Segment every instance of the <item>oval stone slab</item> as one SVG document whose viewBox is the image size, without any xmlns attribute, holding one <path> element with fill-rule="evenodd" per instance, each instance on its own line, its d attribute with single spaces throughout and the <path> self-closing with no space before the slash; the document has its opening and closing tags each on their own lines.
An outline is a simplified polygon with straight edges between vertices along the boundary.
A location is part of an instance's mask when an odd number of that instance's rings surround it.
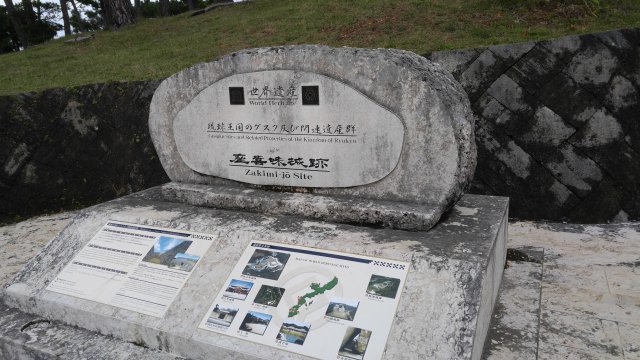
<svg viewBox="0 0 640 360">
<path fill-rule="evenodd" d="M 346 187 L 370 184 L 387 176 L 398 163 L 404 139 L 404 127 L 399 117 L 351 87 L 335 79 L 311 72 L 287 70 L 269 70 L 234 75 L 221 79 L 202 91 L 178 113 L 173 124 L 173 131 L 178 152 L 187 166 L 200 173 L 253 184 L 304 187 Z"/>
<path fill-rule="evenodd" d="M 466 93 L 455 79 L 438 65 L 412 52 L 388 49 L 331 48 L 326 46 L 302 45 L 242 50 L 208 63 L 197 64 L 164 80 L 156 90 L 150 108 L 149 128 L 159 158 L 170 179 L 176 183 L 213 185 L 199 196 L 187 191 L 176 191 L 176 197 L 194 203 L 215 201 L 211 206 L 244 210 L 250 202 L 263 212 L 276 211 L 272 207 L 288 207 L 281 212 L 338 221 L 384 224 L 389 221 L 380 214 L 394 213 L 398 229 L 428 229 L 461 197 L 471 180 L 476 162 L 474 119 Z M 277 185 L 279 191 L 304 192 L 308 194 L 301 204 L 269 198 L 272 185 Z M 332 142 L 311 142 L 313 138 Z M 356 143 L 339 142 L 352 138 Z"/>
</svg>

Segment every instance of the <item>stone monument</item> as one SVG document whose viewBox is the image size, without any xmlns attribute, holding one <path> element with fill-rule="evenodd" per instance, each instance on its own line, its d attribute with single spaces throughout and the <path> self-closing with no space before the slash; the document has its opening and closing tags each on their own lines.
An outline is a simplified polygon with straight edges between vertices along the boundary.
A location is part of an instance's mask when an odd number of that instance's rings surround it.
<svg viewBox="0 0 640 360">
<path fill-rule="evenodd" d="M 506 258 L 507 198 L 463 195 L 475 169 L 474 119 L 465 93 L 451 75 L 424 58 L 406 51 L 298 46 L 243 50 L 213 62 L 195 65 L 168 78 L 157 89 L 151 105 L 149 127 L 159 158 L 173 182 L 86 209 L 24 268 L 1 294 L 7 306 L 187 358 L 369 359 L 396 358 L 480 359 Z"/>
<path fill-rule="evenodd" d="M 174 183 L 212 185 L 208 187 L 180 186 L 170 187 L 165 190 L 187 202 L 200 204 L 206 200 L 213 207 L 276 214 L 296 214 L 338 222 L 384 225 L 402 229 L 425 230 L 433 226 L 444 212 L 456 202 L 472 178 L 476 158 L 472 116 L 466 95 L 459 84 L 446 72 L 422 57 L 403 51 L 298 46 L 286 48 L 254 49 L 232 54 L 212 63 L 200 64 L 166 79 L 158 88 L 151 105 L 150 131 L 163 166 Z M 304 193 L 318 196 L 257 196 L 246 189 L 282 190 L 288 193 Z M 210 195 L 214 185 L 223 196 Z"/>
</svg>

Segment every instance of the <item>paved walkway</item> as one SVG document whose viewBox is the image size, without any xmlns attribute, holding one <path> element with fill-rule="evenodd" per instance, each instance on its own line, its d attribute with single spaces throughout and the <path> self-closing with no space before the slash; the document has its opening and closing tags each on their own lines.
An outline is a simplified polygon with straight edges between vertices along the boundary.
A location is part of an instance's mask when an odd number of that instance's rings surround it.
<svg viewBox="0 0 640 360">
<path fill-rule="evenodd" d="M 640 359 L 640 223 L 601 225 L 583 225 L 519 222 L 511 222 L 509 228 L 508 257 L 500 297 L 493 319 L 484 357 L 491 360 L 514 359 Z M 6 256 L 0 269 L 0 288 L 50 239 L 71 221 L 72 213 L 37 218 L 0 228 L 0 254 Z M 111 348 L 130 354 L 132 345 L 109 340 Z M 140 349 L 140 357 L 157 358 L 159 354 Z M 90 341 L 82 351 L 92 353 L 92 345 Z M 75 327 L 64 331 L 84 332 Z"/>
<path fill-rule="evenodd" d="M 509 229 L 508 260 L 499 301 L 494 316 L 485 354 L 485 359 L 640 359 L 640 223 L 601 225 L 548 224 L 542 223 L 512 222 Z"/>
</svg>

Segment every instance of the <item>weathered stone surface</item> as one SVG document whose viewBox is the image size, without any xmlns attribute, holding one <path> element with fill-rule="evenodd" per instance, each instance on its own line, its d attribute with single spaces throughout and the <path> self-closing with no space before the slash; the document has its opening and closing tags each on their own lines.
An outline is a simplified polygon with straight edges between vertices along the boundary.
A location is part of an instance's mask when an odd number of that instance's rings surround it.
<svg viewBox="0 0 640 360">
<path fill-rule="evenodd" d="M 403 122 L 399 117 L 341 81 L 316 73 L 288 70 L 264 70 L 255 72 L 236 74 L 219 80 L 196 95 L 188 105 L 178 112 L 173 123 L 174 138 L 179 155 L 188 167 L 198 173 L 252 184 L 297 187 L 349 187 L 371 184 L 384 178 L 397 167 L 405 138 Z M 231 99 L 231 89 L 237 98 Z"/>
<path fill-rule="evenodd" d="M 615 322 L 596 318 L 589 318 L 582 315 L 546 310 L 541 314 L 540 339 L 542 346 L 540 358 L 558 358 L 565 350 L 569 353 L 576 352 L 573 349 L 579 349 L 578 353 L 583 352 L 591 358 L 606 359 L 617 359 L 622 358 L 622 350 L 619 341 L 620 337 L 618 332 L 618 328 Z M 556 349 L 549 351 L 555 345 L 561 346 Z M 572 350 L 567 351 L 567 347 Z"/>
<path fill-rule="evenodd" d="M 529 117 L 533 116 L 535 109 L 534 103 L 535 99 L 520 86 L 508 76 L 503 74 L 489 87 L 486 90 L 486 95 L 490 96 L 495 99 L 513 112 L 521 115 L 524 117 Z"/>
<path fill-rule="evenodd" d="M 507 251 L 507 260 L 499 296 L 493 316 L 485 350 L 482 359 L 491 360 L 536 359 L 539 321 L 543 249 L 527 246 L 509 247 Z M 515 254 L 520 256 L 509 256 Z"/>
<path fill-rule="evenodd" d="M 525 54 L 515 62 L 515 63 L 506 73 L 509 77 L 513 79 L 522 87 L 531 93 L 537 93 L 543 86 L 554 78 L 560 70 L 557 64 L 561 64 L 561 58 L 555 56 L 541 45 L 537 44 L 531 51 Z"/>
<path fill-rule="evenodd" d="M 15 224 L 9 225 L 1 228 L 0 233 L 0 254 L 5 254 L 6 257 L 0 270 L 0 288 L 3 288 L 6 283 L 32 258 L 40 252 L 41 248 L 64 228 L 75 216 L 75 212 L 66 212 L 61 214 L 51 215 L 35 218 Z"/>
<path fill-rule="evenodd" d="M 174 354 L 195 358 L 261 358 L 298 359 L 298 355 L 197 329 L 197 325 L 208 309 L 212 297 L 224 284 L 225 278 L 248 243 L 257 239 L 322 248 L 411 262 L 411 267 L 386 347 L 384 358 L 438 358 L 479 359 L 481 354 L 504 266 L 507 199 L 465 195 L 442 222 L 428 232 L 414 232 L 360 227 L 311 221 L 296 217 L 270 216 L 205 208 L 165 201 L 159 187 L 83 210 L 70 225 L 21 271 L 1 295 L 5 303 L 53 320 L 57 320 Z M 164 318 L 157 318 L 44 290 L 46 286 L 102 225 L 109 219 L 210 233 L 217 239 L 193 273 Z M 241 353 L 229 349 L 243 349 Z"/>
<path fill-rule="evenodd" d="M 546 165 L 560 181 L 575 193 L 581 196 L 586 196 L 592 191 L 594 186 L 597 186 L 603 177 L 600 167 L 592 160 L 588 157 L 582 154 L 570 144 L 565 144 L 559 149 L 561 154 L 555 154 L 548 158 Z"/>
<path fill-rule="evenodd" d="M 47 360 L 64 359 L 73 360 L 88 359 L 119 360 L 137 359 L 144 360 L 174 360 L 185 359 L 162 351 L 145 348 L 142 344 L 134 344 L 130 342 L 124 342 L 116 338 L 103 336 L 97 333 L 45 319 L 35 315 L 30 315 L 0 303 L 0 358 L 10 360 Z"/>
<path fill-rule="evenodd" d="M 527 43 L 511 44 L 504 44 L 491 46 L 487 49 L 501 59 L 509 66 L 511 66 L 534 48 L 536 44 L 532 42 Z"/>
<path fill-rule="evenodd" d="M 478 156 L 485 159 L 484 166 L 476 168 L 476 178 L 471 191 L 487 193 L 498 193 L 510 189 L 519 189 L 509 194 L 511 199 L 526 206 L 519 208 L 516 216 L 531 218 L 547 217 L 552 218 L 560 217 L 578 204 L 578 199 L 566 186 L 561 183 L 510 137 L 484 119 L 479 119 L 476 137 L 478 145 Z"/>
<path fill-rule="evenodd" d="M 468 49 L 461 50 L 453 50 L 446 52 L 442 52 L 434 53 L 430 60 L 443 64 L 444 69 L 448 71 L 457 78 L 469 65 L 475 61 L 482 52 L 482 50 L 478 49 L 475 51 Z M 446 61 L 440 62 L 439 59 L 440 54 Z M 456 56 L 451 57 L 454 52 Z"/>
<path fill-rule="evenodd" d="M 148 104 L 159 81 L 115 83 L 82 86 L 70 89 L 51 89 L 40 92 L 0 97 L 0 222 L 10 221 L 16 218 L 90 205 L 168 181 L 159 163 L 148 134 L 147 125 Z"/>
<path fill-rule="evenodd" d="M 637 109 L 640 104 L 640 100 L 638 92 L 631 81 L 625 77 L 620 75 L 617 75 L 611 79 L 610 85 L 604 99 L 607 106 L 617 115 L 624 115 L 624 112 L 633 109 Z"/>
<path fill-rule="evenodd" d="M 563 74 L 557 74 L 546 84 L 541 88 L 537 95 L 541 102 L 559 115 L 571 125 L 578 128 L 584 125 L 587 120 L 589 120 L 597 108 L 601 107 L 600 102 L 590 93 L 576 84 L 571 78 Z M 558 93 L 564 94 L 559 98 Z"/>
<path fill-rule="evenodd" d="M 573 54 L 571 61 L 566 66 L 565 71 L 577 83 L 593 93 L 603 93 L 608 83 L 617 70 L 619 63 L 618 59 L 612 53 L 608 48 L 594 37 L 586 35 L 586 39 L 582 43 L 581 48 Z"/>
<path fill-rule="evenodd" d="M 484 357 L 489 360 L 534 359 L 637 359 L 639 354 L 640 335 L 639 318 L 636 311 L 640 303 L 640 273 L 637 266 L 640 255 L 637 244 L 640 237 L 640 223 L 630 223 L 585 225 L 549 223 L 511 222 L 509 229 L 507 261 L 500 297 L 492 323 L 492 330 Z M 514 251 L 518 251 L 523 262 L 513 260 Z"/>
<path fill-rule="evenodd" d="M 45 359 L 83 359 L 92 358 L 110 360 L 141 359 L 181 359 L 167 353 L 148 349 L 139 344 L 134 344 L 86 330 L 70 326 L 35 315 L 28 314 L 16 309 L 9 308 L 0 301 L 0 359 L 40 360 Z M 21 268 L 41 251 L 41 249 L 71 222 L 77 212 L 65 212 L 60 214 L 37 217 L 0 228 L 0 253 L 7 258 L 0 269 L 0 288 L 4 288 Z"/>
<path fill-rule="evenodd" d="M 462 72 L 457 78 L 467 92 L 472 103 L 476 101 L 481 94 L 485 91 L 486 87 L 493 83 L 509 66 L 499 58 L 492 52 L 487 50 L 483 52 L 477 57 L 475 61 L 470 64 L 466 70 Z M 442 63 L 446 63 L 446 59 L 443 59 Z M 457 59 L 460 55 L 452 57 Z"/>
<path fill-rule="evenodd" d="M 338 198 L 339 197 L 279 192 L 272 192 L 256 189 L 249 189 L 238 187 L 177 183 L 172 182 L 161 186 L 163 196 L 170 201 L 183 202 L 192 205 L 276 215 L 294 215 L 308 218 L 333 222 L 381 226 L 406 230 L 427 230 L 434 224 L 434 209 L 414 204 L 389 201 L 376 201 Z"/>
<path fill-rule="evenodd" d="M 478 193 L 508 195 L 511 199 L 511 215 L 518 218 L 568 220 L 583 222 L 600 222 L 618 219 L 639 219 L 640 179 L 640 123 L 636 120 L 640 107 L 640 51 L 637 45 L 640 39 L 640 29 L 626 29 L 579 36 L 571 36 L 529 44 L 515 44 L 509 49 L 491 48 L 430 54 L 426 57 L 439 61 L 446 68 L 456 65 L 454 75 L 471 95 L 473 109 L 480 119 L 476 123 L 479 164 L 471 190 Z M 466 59 L 478 56 L 488 67 L 480 74 L 479 63 L 468 63 Z M 513 62 L 509 69 L 504 69 L 504 62 Z M 494 56 L 502 62 L 488 60 Z"/>
<path fill-rule="evenodd" d="M 330 88 L 346 87 L 351 90 L 341 90 L 346 95 L 356 90 L 366 97 L 371 105 L 359 105 L 355 94 L 351 102 L 363 113 L 380 112 L 379 105 L 403 121 L 404 131 L 402 150 L 396 163 L 387 161 L 395 156 L 400 131 L 393 116 L 381 118 L 389 135 L 365 128 L 377 123 L 358 125 L 370 136 L 362 138 L 363 143 L 376 143 L 375 154 L 366 149 L 342 154 L 342 166 L 361 161 L 381 162 L 381 170 L 374 168 L 361 170 L 370 174 L 367 180 L 329 181 L 321 188 L 322 182 L 305 187 L 304 191 L 315 194 L 388 201 L 411 202 L 434 208 L 434 223 L 461 195 L 469 182 L 475 167 L 475 144 L 473 140 L 473 119 L 465 93 L 448 73 L 424 58 L 406 51 L 333 48 L 318 46 L 290 46 L 247 50 L 228 55 L 215 62 L 195 65 L 165 80 L 157 89 L 150 108 L 150 131 L 160 159 L 170 178 L 175 182 L 227 185 L 238 184 L 224 178 L 225 174 L 217 164 L 224 162 L 228 168 L 229 160 L 226 156 L 211 166 L 201 165 L 207 159 L 191 155 L 194 149 L 189 148 L 184 125 L 196 116 L 195 112 L 206 109 L 204 104 L 215 100 L 199 98 L 200 94 L 216 93 L 217 84 L 238 73 L 250 77 L 262 71 L 271 80 L 295 78 L 296 73 L 302 81 L 319 82 Z M 354 115 L 344 116 L 354 109 L 336 99 L 324 98 L 326 104 L 339 106 L 332 112 L 320 107 L 314 118 L 319 122 L 325 116 L 339 115 L 346 119 Z M 234 112 L 238 122 L 242 120 L 239 108 L 226 105 L 225 110 L 207 115 L 216 120 L 225 121 L 224 114 Z M 273 180 L 259 183 L 283 186 L 286 191 L 297 191 L 303 182 Z M 284 106 L 276 120 L 285 122 L 300 111 L 298 106 L 288 108 Z M 271 143 L 267 149 L 270 154 L 287 147 L 279 143 Z M 233 146 L 251 150 L 251 146 L 237 142 Z M 220 156 L 211 149 L 206 150 L 210 157 Z M 271 115 L 265 112 L 265 121 L 273 121 Z M 219 176 L 206 176 L 202 172 Z M 362 186 L 342 187 L 337 186 L 358 185 Z M 225 98 L 214 101 L 230 101 Z"/>
</svg>

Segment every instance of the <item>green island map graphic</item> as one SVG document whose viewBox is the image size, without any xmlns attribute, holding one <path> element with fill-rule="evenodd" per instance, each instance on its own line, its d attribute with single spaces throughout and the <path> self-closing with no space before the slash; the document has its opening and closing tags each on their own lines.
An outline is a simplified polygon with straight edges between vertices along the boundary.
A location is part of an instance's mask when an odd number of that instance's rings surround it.
<svg viewBox="0 0 640 360">
<path fill-rule="evenodd" d="M 338 283 L 338 278 L 334 276 L 334 278 L 322 286 L 318 283 L 313 283 L 309 286 L 313 291 L 299 297 L 297 304 L 290 308 L 289 311 L 288 317 L 292 317 L 298 314 L 301 306 L 306 304 L 307 299 L 312 299 L 312 298 L 325 292 L 325 291 L 333 289 Z"/>
</svg>

